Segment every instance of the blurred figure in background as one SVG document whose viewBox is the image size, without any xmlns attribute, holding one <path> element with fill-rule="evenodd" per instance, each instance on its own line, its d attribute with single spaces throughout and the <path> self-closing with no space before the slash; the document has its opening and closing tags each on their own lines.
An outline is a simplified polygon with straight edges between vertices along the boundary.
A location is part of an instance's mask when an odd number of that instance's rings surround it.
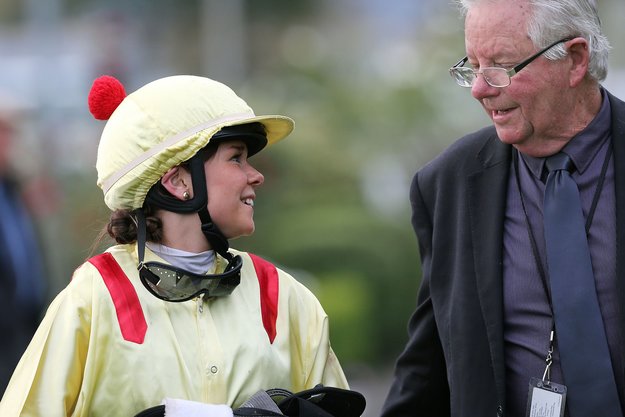
<svg viewBox="0 0 625 417">
<path fill-rule="evenodd" d="M 45 282 L 43 270 L 43 258 L 40 248 L 37 234 L 31 213 L 23 196 L 22 179 L 13 167 L 12 151 L 14 143 L 17 138 L 17 128 L 9 112 L 0 112 L 0 336 L 0 395 L 4 392 L 10 377 L 19 359 L 31 338 L 39 322 L 45 300 Z"/>
</svg>

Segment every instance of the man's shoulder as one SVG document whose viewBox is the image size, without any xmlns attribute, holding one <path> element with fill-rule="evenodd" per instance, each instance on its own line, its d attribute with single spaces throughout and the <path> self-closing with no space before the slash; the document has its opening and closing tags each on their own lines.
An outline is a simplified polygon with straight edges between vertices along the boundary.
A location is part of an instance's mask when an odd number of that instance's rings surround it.
<svg viewBox="0 0 625 417">
<path fill-rule="evenodd" d="M 625 119 L 625 101 L 619 97 L 612 94 L 607 90 L 605 90 L 608 96 L 612 112 L 613 122 L 616 121 L 622 124 Z"/>
<path fill-rule="evenodd" d="M 470 151 L 478 152 L 491 143 L 500 143 L 494 125 L 489 125 L 478 130 L 467 134 L 458 139 L 448 147 L 446 151 L 450 153 L 460 153 Z"/>
<path fill-rule="evenodd" d="M 505 158 L 508 154 L 509 146 L 502 143 L 498 137 L 494 126 L 489 126 L 468 134 L 458 139 L 450 145 L 421 169 L 420 172 L 453 170 L 454 172 L 465 171 L 472 171 L 490 163 L 493 159 L 498 160 Z"/>
</svg>

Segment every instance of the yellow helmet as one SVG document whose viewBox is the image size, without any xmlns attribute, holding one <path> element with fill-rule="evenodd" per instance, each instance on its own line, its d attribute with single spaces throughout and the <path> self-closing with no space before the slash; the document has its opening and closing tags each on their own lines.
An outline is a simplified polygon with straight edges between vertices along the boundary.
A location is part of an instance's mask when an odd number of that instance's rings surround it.
<svg viewBox="0 0 625 417">
<path fill-rule="evenodd" d="M 234 126 L 259 122 L 264 128 L 268 146 L 286 137 L 293 129 L 294 123 L 291 118 L 279 115 L 256 116 L 251 108 L 226 85 L 208 78 L 188 75 L 179 75 L 158 79 L 127 95 L 122 84 L 111 76 L 102 76 L 95 80 L 89 95 L 89 108 L 95 118 L 107 121 L 101 136 L 97 156 L 96 167 L 98 175 L 97 184 L 103 190 L 105 203 L 111 210 L 122 209 L 134 209 L 142 207 L 149 190 L 169 169 L 190 159 L 210 142 L 211 138 L 224 127 Z M 255 151 L 262 149 L 265 145 L 261 143 Z"/>
</svg>

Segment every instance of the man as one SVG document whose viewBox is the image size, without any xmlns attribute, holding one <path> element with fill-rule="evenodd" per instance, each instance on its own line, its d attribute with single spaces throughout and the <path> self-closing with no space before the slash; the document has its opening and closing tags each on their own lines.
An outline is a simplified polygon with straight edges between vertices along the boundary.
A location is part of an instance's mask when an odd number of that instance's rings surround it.
<svg viewBox="0 0 625 417">
<path fill-rule="evenodd" d="M 464 12 L 467 56 L 449 71 L 460 86 L 469 87 L 495 125 L 465 136 L 417 173 L 411 187 L 412 223 L 419 242 L 423 273 L 417 308 L 409 322 L 409 341 L 397 362 L 394 380 L 383 409 L 382 416 L 559 416 L 622 415 L 625 385 L 623 330 L 625 326 L 625 245 L 625 104 L 599 85 L 606 75 L 609 45 L 601 30 L 595 4 L 589 0 L 458 0 Z M 586 254 L 592 265 L 576 255 L 569 261 L 546 240 L 574 245 L 565 238 L 554 238 L 553 225 L 563 208 L 554 215 L 544 189 L 557 186 L 546 169 L 548 156 L 571 158 L 565 172 L 577 184 L 586 228 Z M 583 290 L 581 299 L 595 299 L 599 326 L 589 326 L 598 333 L 602 351 L 569 361 L 569 354 L 591 338 L 586 327 L 567 344 L 567 330 L 589 315 L 586 307 L 576 307 L 561 314 L 559 300 L 570 298 L 560 292 L 558 261 L 574 276 L 581 269 L 590 269 L 592 290 Z M 597 377 L 594 360 L 598 358 L 607 370 L 608 377 Z M 593 385 L 602 383 L 611 396 L 604 398 L 592 391 Z M 568 284 L 572 295 L 578 288 L 577 284 Z M 598 412 L 585 415 L 590 408 Z"/>
</svg>

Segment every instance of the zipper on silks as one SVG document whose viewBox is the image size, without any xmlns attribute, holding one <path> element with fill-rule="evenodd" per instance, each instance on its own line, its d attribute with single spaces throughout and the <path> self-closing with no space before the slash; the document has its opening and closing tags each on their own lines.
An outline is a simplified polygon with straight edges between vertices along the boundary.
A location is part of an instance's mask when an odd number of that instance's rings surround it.
<svg viewBox="0 0 625 417">
<path fill-rule="evenodd" d="M 204 297 L 204 293 L 200 294 L 196 299 L 198 304 L 198 313 L 201 314 L 203 313 L 203 306 L 204 302 L 203 297 Z"/>
<path fill-rule="evenodd" d="M 208 357 L 207 352 L 206 339 L 205 318 L 203 317 L 204 305 L 204 293 L 195 298 L 197 305 L 196 312 L 197 339 L 199 351 L 201 357 Z M 209 402 L 208 394 L 210 391 L 210 378 L 206 369 L 200 375 L 199 385 L 201 386 L 202 398 L 203 402 Z"/>
</svg>

